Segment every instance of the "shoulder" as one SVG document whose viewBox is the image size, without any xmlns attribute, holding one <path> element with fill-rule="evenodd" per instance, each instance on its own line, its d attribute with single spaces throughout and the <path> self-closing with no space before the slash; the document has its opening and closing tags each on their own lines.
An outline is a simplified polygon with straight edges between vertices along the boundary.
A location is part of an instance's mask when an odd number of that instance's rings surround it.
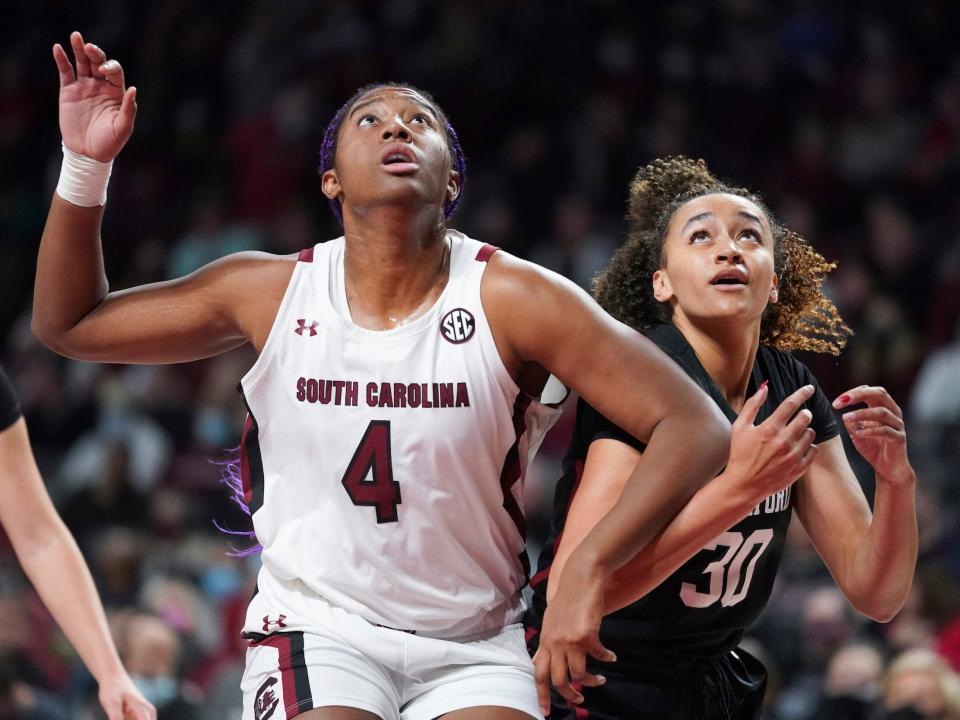
<svg viewBox="0 0 960 720">
<path fill-rule="evenodd" d="M 218 286 L 230 293 L 239 293 L 249 297 L 279 287 L 284 290 L 298 262 L 298 254 L 280 255 L 257 251 L 244 251 L 225 256 L 203 267 L 187 278 Z"/>
<path fill-rule="evenodd" d="M 577 297 L 588 298 L 587 293 L 574 283 L 561 275 L 536 264 L 522 259 L 502 250 L 498 250 L 491 255 L 487 261 L 487 269 L 484 274 L 482 289 L 485 301 L 515 303 L 519 299 Z"/>
</svg>

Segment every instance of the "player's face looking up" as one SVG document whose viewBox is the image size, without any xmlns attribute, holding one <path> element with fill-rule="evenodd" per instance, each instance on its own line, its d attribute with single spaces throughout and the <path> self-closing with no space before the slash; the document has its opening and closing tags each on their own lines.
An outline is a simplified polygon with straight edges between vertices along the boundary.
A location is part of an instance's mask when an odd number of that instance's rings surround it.
<svg viewBox="0 0 960 720">
<path fill-rule="evenodd" d="M 339 198 L 345 215 L 362 215 L 379 206 L 388 205 L 406 205 L 442 215 L 444 204 L 456 198 L 460 188 L 460 174 L 454 169 L 443 118 L 430 102 L 410 89 L 385 87 L 375 89 L 359 97 L 345 113 L 338 131 L 334 166 L 323 173 L 323 192 L 329 198 Z"/>
<path fill-rule="evenodd" d="M 776 302 L 778 278 L 775 271 L 774 242 L 769 221 L 762 209 L 749 199 L 726 193 L 712 193 L 689 200 L 675 211 L 669 223 L 662 247 L 662 266 L 653 276 L 654 295 L 658 301 L 670 304 L 675 320 L 682 319 L 758 321 L 769 302 Z"/>
</svg>

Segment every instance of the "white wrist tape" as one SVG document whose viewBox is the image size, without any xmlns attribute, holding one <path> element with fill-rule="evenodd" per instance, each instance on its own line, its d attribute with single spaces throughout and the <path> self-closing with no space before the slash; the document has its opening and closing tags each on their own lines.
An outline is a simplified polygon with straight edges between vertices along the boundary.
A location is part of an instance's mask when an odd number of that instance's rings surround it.
<svg viewBox="0 0 960 720">
<path fill-rule="evenodd" d="M 64 158 L 56 191 L 62 198 L 73 204 L 84 207 L 92 207 L 105 205 L 107 194 L 107 187 L 112 168 L 112 161 L 106 163 L 75 153 L 62 144 Z"/>
</svg>

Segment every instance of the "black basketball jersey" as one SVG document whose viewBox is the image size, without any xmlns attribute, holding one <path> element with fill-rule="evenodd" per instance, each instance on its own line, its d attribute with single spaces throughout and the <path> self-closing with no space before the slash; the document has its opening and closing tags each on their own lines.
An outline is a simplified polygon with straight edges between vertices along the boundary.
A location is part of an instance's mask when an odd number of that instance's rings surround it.
<svg viewBox="0 0 960 720">
<path fill-rule="evenodd" d="M 770 597 L 792 512 L 792 501 L 790 488 L 764 499 L 750 515 L 714 539 L 655 590 L 633 604 L 605 617 L 601 629 L 602 642 L 617 653 L 619 660 L 645 666 L 660 665 L 665 658 L 718 656 L 736 647 L 746 629 L 756 620 Z M 642 450 L 642 443 L 598 413 L 582 399 L 578 403 L 576 423 L 554 500 L 553 535 L 541 554 L 532 585 L 534 592 L 531 620 L 538 628 L 546 603 L 547 578 L 569 506 L 580 479 L 589 446 L 595 440 L 613 438 Z M 756 419 L 757 425 L 767 418 L 785 398 L 804 385 L 814 384 L 816 394 L 803 406 L 810 410 L 817 443 L 839 435 L 832 407 L 808 368 L 789 354 L 760 345 L 746 393 L 750 397 L 764 380 L 769 381 L 769 394 Z M 684 336 L 672 325 L 660 325 L 649 333 L 649 338 L 676 361 L 718 405 L 732 423 L 737 416 L 697 358 Z M 691 431 L 691 445 L 696 443 L 695 430 Z"/>
<path fill-rule="evenodd" d="M 0 431 L 5 430 L 21 417 L 21 410 L 11 383 L 8 378 L 2 367 L 0 367 Z"/>
</svg>

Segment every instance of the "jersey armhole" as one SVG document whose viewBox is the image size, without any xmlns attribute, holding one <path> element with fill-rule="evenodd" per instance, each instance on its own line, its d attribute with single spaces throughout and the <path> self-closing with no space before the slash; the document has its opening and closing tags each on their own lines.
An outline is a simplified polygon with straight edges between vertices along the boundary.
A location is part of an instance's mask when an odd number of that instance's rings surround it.
<svg viewBox="0 0 960 720">
<path fill-rule="evenodd" d="M 255 362 L 239 381 L 239 387 L 248 393 L 257 383 L 265 372 L 272 358 L 274 346 L 279 342 L 276 338 L 280 333 L 278 327 L 293 295 L 292 291 L 301 275 L 313 260 L 313 249 L 310 248 L 301 252 L 292 272 L 280 304 L 263 347 Z M 309 259 L 303 259 L 304 253 L 309 252 Z"/>
</svg>

